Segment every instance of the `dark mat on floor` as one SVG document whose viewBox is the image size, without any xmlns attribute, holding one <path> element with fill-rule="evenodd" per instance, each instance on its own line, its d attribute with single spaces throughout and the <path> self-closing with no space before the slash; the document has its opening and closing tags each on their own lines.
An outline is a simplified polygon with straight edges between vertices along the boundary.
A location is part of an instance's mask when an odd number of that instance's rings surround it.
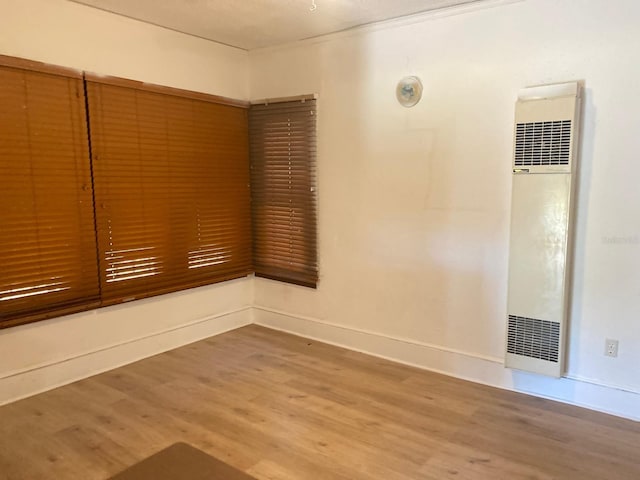
<svg viewBox="0 0 640 480">
<path fill-rule="evenodd" d="M 195 448 L 185 443 L 176 443 L 128 468 L 122 472 L 110 478 L 109 480 L 254 480 L 256 479 Z"/>
</svg>

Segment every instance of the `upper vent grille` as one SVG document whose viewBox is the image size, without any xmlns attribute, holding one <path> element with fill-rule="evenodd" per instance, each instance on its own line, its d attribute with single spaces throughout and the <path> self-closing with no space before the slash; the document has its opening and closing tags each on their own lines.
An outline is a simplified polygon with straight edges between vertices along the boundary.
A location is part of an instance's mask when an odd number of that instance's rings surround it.
<svg viewBox="0 0 640 480">
<path fill-rule="evenodd" d="M 509 315 L 508 330 L 508 338 L 507 349 L 508 353 L 534 358 L 557 363 L 559 355 L 560 327 L 560 323 L 524 317 Z"/>
<path fill-rule="evenodd" d="M 569 165 L 571 134 L 571 120 L 563 120 L 561 121 L 554 121 L 523 123 L 517 123 L 516 128 L 514 167 L 527 166 Z"/>
</svg>

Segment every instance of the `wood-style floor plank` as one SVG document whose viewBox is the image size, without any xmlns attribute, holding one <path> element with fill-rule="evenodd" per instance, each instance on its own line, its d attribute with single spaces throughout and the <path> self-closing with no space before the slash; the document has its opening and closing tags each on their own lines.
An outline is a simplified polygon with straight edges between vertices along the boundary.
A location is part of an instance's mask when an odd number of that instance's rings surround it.
<svg viewBox="0 0 640 480">
<path fill-rule="evenodd" d="M 256 326 L 249 326 L 128 365 L 0 408 L 0 480 L 78 479 L 102 480 L 176 442 L 186 442 L 262 480 L 404 480 L 480 479 L 537 480 L 640 480 L 640 424 L 580 408 L 458 380 Z"/>
</svg>

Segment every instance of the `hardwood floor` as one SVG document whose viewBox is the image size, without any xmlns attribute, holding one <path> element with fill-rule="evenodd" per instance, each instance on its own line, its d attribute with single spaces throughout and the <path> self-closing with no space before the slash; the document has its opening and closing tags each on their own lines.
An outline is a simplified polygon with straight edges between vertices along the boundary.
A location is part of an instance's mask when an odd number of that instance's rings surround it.
<svg viewBox="0 0 640 480">
<path fill-rule="evenodd" d="M 575 407 L 453 379 L 256 326 L 248 326 L 51 391 L 0 408 L 0 479 L 104 479 L 173 443 L 182 440 L 260 479 L 404 480 L 409 479 L 519 479 L 640 480 L 640 424 Z"/>
</svg>

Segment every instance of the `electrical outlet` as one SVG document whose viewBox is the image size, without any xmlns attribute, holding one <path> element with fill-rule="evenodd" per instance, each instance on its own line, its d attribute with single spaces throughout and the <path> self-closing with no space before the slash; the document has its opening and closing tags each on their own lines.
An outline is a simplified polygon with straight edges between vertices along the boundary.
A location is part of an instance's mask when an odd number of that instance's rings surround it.
<svg viewBox="0 0 640 480">
<path fill-rule="evenodd" d="M 619 343 L 618 340 L 612 339 L 606 339 L 605 344 L 605 355 L 611 357 L 617 357 L 618 355 L 618 347 Z"/>
</svg>

